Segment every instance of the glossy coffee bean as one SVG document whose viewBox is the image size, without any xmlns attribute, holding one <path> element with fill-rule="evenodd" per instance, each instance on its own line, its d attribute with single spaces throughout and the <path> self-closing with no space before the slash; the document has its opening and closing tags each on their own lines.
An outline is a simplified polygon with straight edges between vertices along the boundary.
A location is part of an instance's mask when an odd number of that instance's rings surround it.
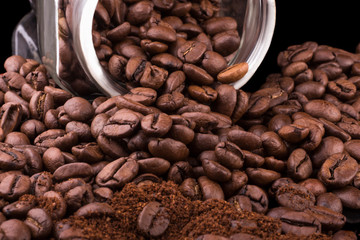
<svg viewBox="0 0 360 240">
<path fill-rule="evenodd" d="M 147 235 L 153 237 L 158 237 L 162 235 L 166 230 L 167 229 L 169 224 L 170 224 L 170 221 L 167 210 L 158 202 L 153 201 L 148 203 L 147 204 L 142 210 L 139 215 L 137 219 L 137 225 L 139 229 Z"/>
</svg>

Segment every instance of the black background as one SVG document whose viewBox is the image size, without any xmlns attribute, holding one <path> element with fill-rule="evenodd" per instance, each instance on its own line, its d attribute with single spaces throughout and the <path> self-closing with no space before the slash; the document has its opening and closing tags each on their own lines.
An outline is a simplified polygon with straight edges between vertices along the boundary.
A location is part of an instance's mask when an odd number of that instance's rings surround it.
<svg viewBox="0 0 360 240">
<path fill-rule="evenodd" d="M 244 88 L 256 88 L 262 82 L 269 73 L 280 72 L 276 64 L 276 58 L 279 52 L 286 49 L 288 46 L 302 43 L 306 41 L 315 41 L 320 44 L 324 44 L 354 52 L 357 44 L 360 42 L 360 0 L 335 1 L 329 0 L 276 0 L 276 25 L 270 49 L 260 67 L 252 79 Z M 0 48 L 0 62 L 1 70 L 3 71 L 2 65 L 5 59 L 12 54 L 11 45 L 11 38 L 13 30 L 22 17 L 31 10 L 28 0 L 5 1 L 0 1 L 0 8 L 2 13 L 0 15 L 0 39 L 1 43 Z"/>
</svg>

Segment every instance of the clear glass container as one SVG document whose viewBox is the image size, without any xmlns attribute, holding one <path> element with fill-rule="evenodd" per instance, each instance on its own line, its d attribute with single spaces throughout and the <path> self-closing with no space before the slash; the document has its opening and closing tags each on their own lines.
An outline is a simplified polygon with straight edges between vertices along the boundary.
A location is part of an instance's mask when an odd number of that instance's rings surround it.
<svg viewBox="0 0 360 240">
<path fill-rule="evenodd" d="M 114 80 L 111 76 L 102 66 L 97 56 L 93 43 L 93 20 L 98 0 L 32 0 L 33 11 L 23 18 L 15 30 L 13 36 L 13 53 L 28 58 L 33 58 L 42 62 L 58 85 L 76 95 L 92 98 L 100 94 L 104 94 L 108 96 L 113 96 L 126 93 L 127 91 L 124 85 Z M 228 58 L 228 65 L 244 62 L 248 63 L 248 73 L 233 84 L 236 89 L 240 88 L 249 81 L 265 57 L 271 42 L 275 26 L 276 9 L 275 0 L 221 0 L 220 5 L 220 16 L 230 16 L 236 19 L 241 41 L 238 49 Z M 34 29 L 38 30 L 36 35 Z"/>
</svg>

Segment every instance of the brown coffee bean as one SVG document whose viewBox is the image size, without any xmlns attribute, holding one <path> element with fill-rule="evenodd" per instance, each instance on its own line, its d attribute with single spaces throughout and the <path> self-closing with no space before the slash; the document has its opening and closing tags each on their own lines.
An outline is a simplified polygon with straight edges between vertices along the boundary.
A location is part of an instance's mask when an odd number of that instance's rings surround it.
<svg viewBox="0 0 360 240">
<path fill-rule="evenodd" d="M 37 173 L 35 174 L 30 177 L 31 186 L 30 191 L 30 193 L 38 197 L 43 195 L 45 192 L 50 191 L 51 188 L 53 183 L 52 180 L 52 176 L 49 172 L 43 171 L 45 172 Z"/>
<path fill-rule="evenodd" d="M 310 235 L 316 233 L 320 233 L 321 231 L 321 225 L 320 221 L 316 219 L 313 215 L 308 214 L 304 212 L 289 211 L 289 212 L 284 213 L 280 218 L 282 222 L 282 231 L 285 233 L 292 233 L 296 235 L 304 235 L 302 236 Z"/>
<path fill-rule="evenodd" d="M 212 180 L 219 182 L 225 182 L 231 179 L 231 171 L 217 162 L 211 160 L 205 159 L 203 160 L 202 161 L 202 166 L 207 177 Z"/>
<path fill-rule="evenodd" d="M 262 187 L 268 186 L 273 182 L 281 177 L 281 174 L 275 171 L 262 168 L 252 168 L 248 167 L 245 171 L 249 179 L 249 182 Z"/>
<path fill-rule="evenodd" d="M 225 69 L 218 73 L 217 78 L 218 81 L 225 84 L 229 84 L 237 81 L 241 79 L 248 71 L 248 65 L 246 62 L 242 62 L 231 66 Z"/>
<path fill-rule="evenodd" d="M 318 178 L 328 187 L 343 187 L 349 184 L 355 176 L 358 170 L 358 166 L 357 161 L 346 153 L 335 153 L 325 160 L 318 174 Z"/>
<path fill-rule="evenodd" d="M 14 149 L 8 145 L 4 144 L 0 144 L 0 165 L 1 169 L 6 170 L 17 170 L 22 169 L 25 167 L 26 163 L 26 158 L 24 154 Z"/>
<path fill-rule="evenodd" d="M 269 202 L 267 195 L 261 188 L 255 185 L 248 184 L 243 187 L 242 187 L 238 193 L 238 195 L 243 195 L 249 197 L 252 207 L 252 211 L 259 213 L 263 213 L 267 212 L 268 208 Z"/>
<path fill-rule="evenodd" d="M 149 151 L 153 156 L 163 158 L 171 162 L 176 162 L 185 160 L 188 156 L 189 154 L 189 150 L 184 143 L 169 138 L 159 139 L 153 139 L 149 141 L 148 146 Z"/>
<path fill-rule="evenodd" d="M 332 122 L 336 122 L 340 120 L 341 116 L 340 110 L 334 106 L 334 105 L 329 102 L 322 100 L 313 100 L 311 101 L 305 105 L 304 110 L 312 116 L 318 118 L 323 118 Z"/>
<path fill-rule="evenodd" d="M 0 184 L 0 196 L 5 199 L 9 201 L 13 201 L 18 199 L 23 195 L 29 193 L 30 189 L 30 179 L 28 176 L 20 174 L 12 173 L 14 174 L 10 174 L 3 179 Z"/>
<path fill-rule="evenodd" d="M 177 57 L 185 63 L 195 64 L 199 62 L 201 59 L 206 50 L 206 46 L 204 43 L 196 41 L 188 41 L 177 49 Z"/>
<path fill-rule="evenodd" d="M 276 200 L 280 206 L 288 207 L 298 211 L 301 211 L 311 206 L 314 206 L 315 202 L 315 196 L 308 190 L 306 188 L 294 183 L 289 183 L 289 184 L 279 187 L 277 191 L 276 192 Z"/>
<path fill-rule="evenodd" d="M 240 44 L 240 38 L 238 32 L 235 30 L 227 30 L 229 31 L 224 31 L 216 34 L 212 37 L 214 50 L 219 53 L 223 56 L 226 56 L 232 53 L 237 50 Z"/>
<path fill-rule="evenodd" d="M 76 121 L 86 122 L 92 118 L 94 114 L 94 110 L 92 106 L 86 99 L 78 97 L 73 97 L 65 102 L 64 107 L 65 112 L 69 115 L 70 118 Z"/>
<path fill-rule="evenodd" d="M 203 200 L 214 199 L 224 199 L 224 195 L 223 190 L 222 190 L 220 185 L 217 183 L 211 180 L 207 177 L 206 176 L 203 176 L 199 177 L 197 181 L 198 181 L 201 191 Z"/>
<path fill-rule="evenodd" d="M 228 140 L 234 143 L 242 149 L 249 150 L 253 150 L 262 147 L 262 142 L 260 137 L 252 133 L 242 130 L 233 130 L 228 133 Z"/>
<path fill-rule="evenodd" d="M 296 143 L 300 142 L 305 139 L 308 135 L 310 131 L 309 132 L 309 128 L 303 127 L 299 125 L 291 124 L 290 125 L 286 125 L 282 127 L 278 130 L 278 134 L 280 137 L 288 142 L 292 143 Z"/>
<path fill-rule="evenodd" d="M 110 117 L 103 127 L 102 132 L 106 137 L 114 139 L 118 138 L 122 138 L 131 136 L 136 129 L 137 129 L 140 124 L 140 115 L 137 113 L 131 110 L 125 108 L 117 111 L 114 115 Z"/>
<path fill-rule="evenodd" d="M 32 195 L 23 195 L 23 196 L 19 198 L 20 199 L 16 201 L 9 204 L 4 207 L 3 207 L 2 211 L 5 216 L 9 218 L 15 218 L 13 217 L 20 219 L 24 218 L 28 212 L 30 210 L 35 207 L 36 203 L 36 198 Z"/>
<path fill-rule="evenodd" d="M 221 142 L 215 146 L 215 154 L 218 161 L 225 166 L 230 168 L 231 169 L 239 169 L 243 167 L 244 161 L 245 156 L 241 149 L 235 144 L 231 142 L 227 141 L 223 142 Z"/>
<path fill-rule="evenodd" d="M 170 162 L 164 159 L 156 157 L 152 158 L 150 158 L 142 159 L 138 160 L 137 162 L 139 166 L 139 171 L 143 173 L 150 173 L 154 174 L 158 176 L 161 176 L 168 172 L 168 171 L 170 167 Z"/>
<path fill-rule="evenodd" d="M 134 179 L 137 174 L 139 170 L 139 165 L 134 159 L 122 157 L 108 164 L 97 174 L 96 178 L 96 182 L 99 186 L 104 187 L 116 188 L 123 187 L 127 183 Z"/>
<path fill-rule="evenodd" d="M 142 210 L 138 216 L 137 221 L 137 225 L 140 230 L 141 231 L 145 234 L 151 237 L 158 237 L 162 235 L 166 230 L 167 229 L 169 224 L 170 224 L 170 219 L 169 214 L 166 209 L 162 207 L 160 203 L 155 201 L 154 201 L 147 203 L 147 204 Z"/>
<path fill-rule="evenodd" d="M 83 178 L 92 177 L 94 174 L 93 170 L 89 164 L 80 162 L 75 162 L 77 163 L 71 163 L 65 164 L 61 166 L 54 171 L 53 176 L 56 181 L 62 181 L 71 178 Z"/>
<path fill-rule="evenodd" d="M 224 84 L 218 85 L 215 89 L 218 93 L 217 99 L 215 100 L 213 108 L 213 111 L 229 116 L 233 116 L 232 115 L 235 109 L 237 102 L 237 93 L 234 87 L 230 85 Z"/>
<path fill-rule="evenodd" d="M 0 228 L 1 236 L 6 239 L 19 239 L 30 240 L 31 238 L 31 233 L 28 227 L 23 221 L 16 219 L 10 219 L 1 223 Z"/>
<path fill-rule="evenodd" d="M 184 103 L 184 95 L 179 92 L 174 92 L 170 93 L 167 93 L 160 95 L 156 101 L 156 105 L 161 111 L 166 112 L 168 113 L 173 112 L 182 107 Z"/>
<path fill-rule="evenodd" d="M 209 50 L 205 52 L 203 56 L 203 58 L 201 62 L 202 67 L 212 76 L 215 77 L 222 71 L 228 67 L 227 62 L 223 56 L 216 52 L 206 49 Z M 200 40 L 197 41 L 201 41 L 199 38 L 200 34 L 199 35 L 197 38 Z M 211 47 L 211 42 L 210 45 Z"/>
<path fill-rule="evenodd" d="M 44 209 L 40 208 L 32 208 L 27 214 L 27 216 L 24 222 L 26 224 L 30 231 L 33 238 L 45 238 L 49 236 L 51 232 L 52 228 L 52 221 L 51 217 Z"/>
<path fill-rule="evenodd" d="M 76 133 L 72 132 L 66 133 L 66 131 L 62 129 L 51 129 L 44 132 L 37 136 L 34 140 L 34 144 L 38 146 L 45 147 L 57 147 L 62 150 L 67 151 L 65 150 L 71 149 L 72 146 L 76 145 L 78 141 L 78 137 Z"/>
<path fill-rule="evenodd" d="M 130 92 L 124 95 L 125 98 L 142 104 L 146 106 L 150 106 L 151 105 L 156 101 L 157 97 L 157 93 L 154 89 L 141 87 L 137 87 L 139 88 L 134 88 L 130 90 Z"/>
<path fill-rule="evenodd" d="M 199 67 L 193 64 L 186 63 L 184 64 L 183 65 L 183 70 L 186 76 L 191 82 L 192 83 L 200 85 L 210 85 L 214 82 L 214 78 L 202 68 Z"/>
<path fill-rule="evenodd" d="M 287 157 L 288 153 L 287 147 L 279 135 L 274 132 L 270 131 L 268 131 L 261 135 L 261 137 L 262 145 L 269 156 L 273 156 L 276 158 L 282 159 Z"/>
<path fill-rule="evenodd" d="M 312 173 L 313 169 L 311 160 L 309 156 L 306 152 L 306 151 L 300 148 L 293 150 L 289 157 L 287 163 L 287 172 L 289 176 L 293 178 L 298 180 L 302 180 L 308 178 Z"/>
</svg>

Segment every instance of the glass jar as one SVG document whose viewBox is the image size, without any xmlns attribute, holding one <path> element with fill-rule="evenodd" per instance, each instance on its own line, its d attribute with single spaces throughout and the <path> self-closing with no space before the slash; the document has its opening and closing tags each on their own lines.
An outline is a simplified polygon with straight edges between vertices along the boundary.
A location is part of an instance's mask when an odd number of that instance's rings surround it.
<svg viewBox="0 0 360 240">
<path fill-rule="evenodd" d="M 94 17 L 99 0 L 38 0 L 32 2 L 34 10 L 20 22 L 13 35 L 13 46 L 14 54 L 18 54 L 28 58 L 34 58 L 42 62 L 58 85 L 74 94 L 89 98 L 93 98 L 100 94 L 111 96 L 127 93 L 126 86 L 121 82 L 115 80 L 103 66 L 99 59 L 93 43 L 93 35 Z M 229 66 L 243 61 L 248 63 L 248 71 L 245 76 L 233 83 L 236 89 L 240 88 L 249 81 L 265 57 L 271 42 L 275 25 L 275 0 L 223 0 L 218 2 L 219 6 L 218 15 L 233 17 L 237 23 L 237 30 L 240 36 L 240 44 L 236 51 L 226 57 Z M 37 36 L 33 36 L 35 26 L 37 30 Z"/>
</svg>

